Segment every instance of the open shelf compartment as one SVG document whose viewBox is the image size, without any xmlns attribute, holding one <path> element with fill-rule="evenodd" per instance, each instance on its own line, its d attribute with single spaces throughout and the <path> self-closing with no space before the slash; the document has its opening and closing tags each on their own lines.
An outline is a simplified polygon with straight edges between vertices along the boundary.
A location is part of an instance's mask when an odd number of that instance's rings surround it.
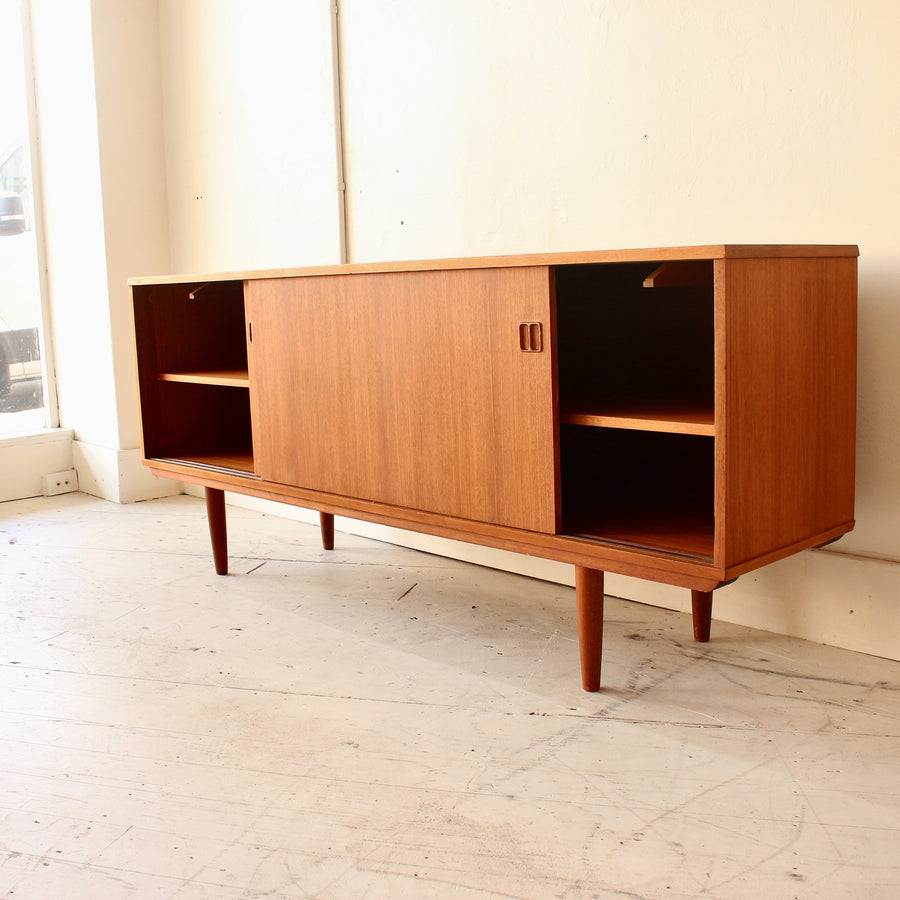
<svg viewBox="0 0 900 900">
<path fill-rule="evenodd" d="M 562 266 L 555 270 L 560 419 L 563 423 L 708 435 L 714 434 L 714 343 L 713 262 L 697 262 L 593 264 Z"/>
<path fill-rule="evenodd" d="M 238 388 L 224 386 L 174 382 L 160 382 L 159 387 L 159 426 L 155 452 L 152 456 L 220 469 L 231 469 L 245 474 L 254 472 L 249 391 Z"/>
<path fill-rule="evenodd" d="M 570 425 L 562 428 L 561 445 L 562 533 L 600 542 L 660 551 L 708 561 L 713 559 L 715 526 L 714 503 L 714 438 L 707 436 L 661 433 Z"/>
<path fill-rule="evenodd" d="M 203 283 L 141 286 L 134 287 L 135 329 L 145 457 L 246 474 L 254 473 L 243 286 L 242 280 Z"/>
</svg>

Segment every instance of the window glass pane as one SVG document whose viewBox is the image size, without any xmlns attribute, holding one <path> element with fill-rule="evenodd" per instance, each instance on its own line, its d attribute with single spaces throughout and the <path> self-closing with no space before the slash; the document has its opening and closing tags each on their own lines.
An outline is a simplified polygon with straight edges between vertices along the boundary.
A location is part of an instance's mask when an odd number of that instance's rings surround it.
<svg viewBox="0 0 900 900">
<path fill-rule="evenodd" d="M 43 321 L 34 213 L 24 56 L 19 0 L 0 0 L 0 20 L 3 24 L 3 47 L 0 53 L 0 434 L 33 431 L 49 425 L 42 361 Z"/>
</svg>

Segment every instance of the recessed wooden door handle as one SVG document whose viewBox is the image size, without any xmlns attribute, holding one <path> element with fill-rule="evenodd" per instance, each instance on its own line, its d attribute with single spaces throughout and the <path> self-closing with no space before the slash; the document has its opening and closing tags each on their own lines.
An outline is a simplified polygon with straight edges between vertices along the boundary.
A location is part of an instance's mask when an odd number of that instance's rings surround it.
<svg viewBox="0 0 900 900">
<path fill-rule="evenodd" d="M 520 349 L 524 352 L 542 352 L 542 326 L 540 322 L 523 322 L 519 324 L 519 343 Z"/>
</svg>

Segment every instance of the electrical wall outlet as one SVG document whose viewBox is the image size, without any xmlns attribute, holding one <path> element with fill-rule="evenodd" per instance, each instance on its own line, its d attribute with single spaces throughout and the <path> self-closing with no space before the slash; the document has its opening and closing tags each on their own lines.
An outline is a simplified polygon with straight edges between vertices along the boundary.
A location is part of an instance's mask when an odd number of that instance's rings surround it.
<svg viewBox="0 0 900 900">
<path fill-rule="evenodd" d="M 76 470 L 70 470 L 44 475 L 43 479 L 44 495 L 48 497 L 78 490 L 78 482 Z"/>
</svg>

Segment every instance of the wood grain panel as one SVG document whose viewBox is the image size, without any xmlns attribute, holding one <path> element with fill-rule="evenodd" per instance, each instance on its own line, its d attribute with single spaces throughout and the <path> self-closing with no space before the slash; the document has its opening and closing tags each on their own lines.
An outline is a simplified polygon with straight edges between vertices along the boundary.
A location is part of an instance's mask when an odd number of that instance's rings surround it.
<svg viewBox="0 0 900 900">
<path fill-rule="evenodd" d="M 718 460 L 717 508 L 720 539 L 724 542 L 717 563 L 733 566 L 841 526 L 852 527 L 854 482 L 856 367 L 856 259 L 835 259 L 730 259 L 717 264 L 722 268 L 717 284 L 717 324 L 725 332 L 716 374 L 725 382 L 717 396 L 720 449 Z"/>
<path fill-rule="evenodd" d="M 222 386 L 249 387 L 249 378 L 247 368 L 220 369 L 208 369 L 200 371 L 160 373 L 157 380 L 184 383 L 205 384 Z"/>
<path fill-rule="evenodd" d="M 452 517 L 272 483 L 230 472 L 209 470 L 155 458 L 145 463 L 154 474 L 204 486 L 212 486 L 235 492 L 386 525 L 501 549 L 695 589 L 714 590 L 724 579 L 724 573 L 709 562 L 648 547 L 634 548 L 571 536 L 525 531 L 517 528 Z"/>
<path fill-rule="evenodd" d="M 248 450 L 243 452 L 238 451 L 224 452 L 210 452 L 193 454 L 187 453 L 180 454 L 178 460 L 171 460 L 177 463 L 183 463 L 221 471 L 242 473 L 253 476 L 254 470 L 252 452 Z"/>
<path fill-rule="evenodd" d="M 141 427 L 141 444 L 143 457 L 148 458 L 158 455 L 158 443 L 160 432 L 160 420 L 157 383 L 158 367 L 154 326 L 154 314 L 153 307 L 149 299 L 153 292 L 154 287 L 136 287 L 132 289 L 133 299 L 132 307 L 134 331 L 134 346 Z"/>
<path fill-rule="evenodd" d="M 664 404 L 651 402 L 622 404 L 620 408 L 605 406 L 596 410 L 560 411 L 560 421 L 564 424 L 589 425 L 589 426 L 713 436 L 715 432 L 714 414 L 711 406 L 707 407 L 700 403 L 688 404 L 674 408 Z"/>
<path fill-rule="evenodd" d="M 555 462 L 555 386 L 551 348 L 554 323 L 548 270 L 542 266 L 511 269 L 438 271 L 248 281 L 247 294 L 251 327 L 250 368 L 256 471 L 266 480 L 461 517 L 547 532 L 557 531 L 558 483 Z M 519 323 L 540 322 L 545 336 L 543 352 L 522 352 L 519 347 Z"/>
<path fill-rule="evenodd" d="M 254 278 L 312 277 L 321 275 L 477 268 L 568 265 L 665 261 L 709 260 L 728 258 L 767 258 L 859 256 L 856 245 L 740 245 L 718 244 L 713 245 L 631 249 L 572 251 L 515 255 L 357 263 L 309 267 L 296 267 L 250 271 L 236 271 L 187 275 L 138 277 L 129 279 L 130 285 L 163 284 L 194 282 L 208 282 Z"/>
</svg>

